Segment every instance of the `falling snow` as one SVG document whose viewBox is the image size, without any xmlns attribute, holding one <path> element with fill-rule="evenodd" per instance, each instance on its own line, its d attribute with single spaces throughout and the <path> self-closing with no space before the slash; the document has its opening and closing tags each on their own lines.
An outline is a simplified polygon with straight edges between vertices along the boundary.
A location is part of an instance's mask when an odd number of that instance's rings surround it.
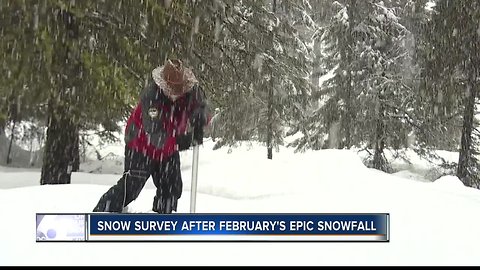
<svg viewBox="0 0 480 270">
<path fill-rule="evenodd" d="M 265 206 L 249 205 L 252 198 L 282 196 L 284 209 L 322 211 L 359 210 L 345 203 L 340 210 L 320 197 L 312 204 L 309 196 L 291 196 L 296 186 L 325 193 L 326 197 L 349 190 L 363 190 L 371 184 L 368 179 L 397 182 L 395 175 L 427 182 L 442 181 L 437 184 L 454 189 L 480 189 L 478 85 L 480 30 L 480 7 L 478 1 L 278 1 L 235 1 L 225 0 L 203 1 L 73 1 L 27 1 L 1 0 L 0 5 L 0 180 L 17 178 L 44 186 L 48 184 L 74 184 L 80 172 L 99 181 L 113 181 L 124 169 L 118 158 L 124 154 L 126 120 L 145 95 L 144 90 L 153 79 L 153 71 L 168 59 L 179 58 L 195 75 L 193 82 L 205 92 L 207 113 L 211 123 L 205 127 L 205 138 L 212 138 L 208 156 L 202 156 L 202 165 L 208 168 L 219 161 L 221 168 L 208 170 L 213 181 L 200 187 L 200 194 L 237 201 L 231 209 L 226 201 L 219 206 L 203 205 L 203 211 L 223 211 L 276 210 Z M 416 243 L 416 254 L 410 262 L 421 262 L 426 251 L 428 260 L 436 256 L 445 262 L 478 262 L 468 256 L 474 248 L 460 245 L 458 256 L 449 261 L 450 252 L 435 245 L 440 238 L 431 235 L 422 251 Z M 411 191 L 419 198 L 430 193 L 429 201 L 437 203 L 449 202 L 445 194 L 432 194 L 429 188 L 405 186 L 404 193 Z M 265 166 L 254 170 L 246 166 L 236 171 L 228 161 L 246 143 L 250 147 L 237 162 L 249 161 L 251 166 Z M 343 162 L 343 151 L 357 152 L 361 166 L 354 162 L 341 167 L 329 161 Z M 365 175 L 356 175 L 361 184 L 337 178 L 357 165 Z M 398 211 L 398 204 L 389 204 L 381 209 L 374 203 L 364 205 L 363 211 Z M 461 208 L 478 212 L 478 205 L 473 201 L 465 201 Z M 394 253 L 384 252 L 385 258 L 360 262 L 385 262 Z M 465 219 L 461 226 L 473 226 L 477 220 Z M 311 188 L 313 179 L 323 179 L 318 188 Z M 56 204 L 67 205 L 69 200 L 62 197 Z M 406 237 L 415 230 L 410 227 L 401 234 Z M 301 185 L 289 183 L 288 179 L 300 179 Z M 150 98 L 158 100 L 163 92 L 158 91 Z M 22 177 L 25 172 L 34 172 L 29 180 Z M 186 101 L 176 95 L 171 103 Z M 347 248 L 346 254 L 352 256 L 355 249 Z M 411 252 L 402 246 L 394 251 Z M 346 189 L 333 189 L 342 182 Z M 394 194 L 393 189 L 384 189 L 385 194 Z M 40 196 L 33 207 L 44 202 Z M 8 171 L 19 171 L 19 175 L 9 175 Z M 99 173 L 111 173 L 116 177 L 103 176 Z M 420 161 L 425 165 L 410 169 Z M 89 208 L 83 200 L 80 209 Z M 293 160 L 308 162 L 309 167 Z M 281 151 L 292 151 L 285 157 Z M 4 200 L 4 205 L 16 205 Z M 332 174 L 321 174 L 331 169 Z M 327 207 L 318 209 L 309 205 Z"/>
</svg>

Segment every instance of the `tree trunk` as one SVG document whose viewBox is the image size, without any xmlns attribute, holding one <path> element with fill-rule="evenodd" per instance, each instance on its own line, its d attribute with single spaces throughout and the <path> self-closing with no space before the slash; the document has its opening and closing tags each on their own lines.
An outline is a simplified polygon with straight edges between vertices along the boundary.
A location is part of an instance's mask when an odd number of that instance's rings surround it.
<svg viewBox="0 0 480 270">
<path fill-rule="evenodd" d="M 274 93 L 273 89 L 274 87 L 274 83 L 273 76 L 274 78 L 273 69 L 269 72 L 271 73 L 270 78 L 270 86 L 268 92 L 268 97 L 267 128 L 267 159 L 272 159 L 273 157 L 273 141 L 272 143 L 273 137 L 273 102 L 274 96 L 273 98 Z M 272 11 L 275 15 L 276 9 L 276 0 L 273 0 L 272 5 Z M 272 42 L 273 44 L 274 34 L 272 31 Z"/>
<path fill-rule="evenodd" d="M 72 166 L 72 172 L 78 172 L 80 167 L 80 149 L 79 131 L 77 126 L 73 127 L 75 128 L 75 139 L 73 143 L 72 150 L 72 162 L 71 160 Z"/>
<path fill-rule="evenodd" d="M 385 112 L 385 108 L 383 102 L 382 94 L 380 92 L 377 105 L 378 107 L 376 122 L 376 127 L 374 147 L 375 148 L 373 162 L 373 168 L 384 171 L 387 171 L 386 165 L 386 161 L 384 158 L 383 153 L 385 145 L 385 126 L 384 122 Z"/>
<path fill-rule="evenodd" d="M 13 125 L 11 131 L 11 135 L 8 149 L 7 151 L 6 164 L 10 164 L 12 160 L 10 156 L 13 143 L 15 136 L 15 129 L 18 119 L 19 121 L 18 112 L 19 112 L 18 107 L 18 103 L 16 100 L 16 93 L 15 88 L 12 88 L 11 96 L 9 98 L 10 103 L 8 107 L 10 118 L 13 122 Z"/>
<path fill-rule="evenodd" d="M 268 107 L 267 128 L 267 158 L 272 160 L 273 156 L 273 142 L 272 144 L 273 136 L 273 125 L 272 120 L 273 122 L 273 115 L 272 117 L 273 111 L 273 76 L 271 79 L 271 86 L 268 93 Z"/>
<path fill-rule="evenodd" d="M 13 143 L 15 135 L 15 129 L 17 121 L 14 117 L 13 122 L 13 124 L 11 132 L 11 136 L 7 153 L 6 164 L 10 164 L 12 160 L 11 159 L 10 154 L 11 156 L 11 150 Z"/>
<path fill-rule="evenodd" d="M 346 72 L 345 85 L 345 109 L 346 109 L 344 122 L 342 120 L 344 133 L 344 141 L 341 148 L 350 148 L 353 144 L 352 134 L 353 126 L 354 115 L 353 100 L 354 94 L 353 96 L 354 86 L 352 72 L 352 65 L 354 58 L 354 52 L 355 42 L 353 34 L 353 28 L 355 24 L 356 4 L 355 0 L 350 0 L 350 1 L 347 7 L 347 11 L 349 19 L 349 27 L 346 36 L 347 46 L 345 52 L 344 58 L 347 64 Z"/>
<path fill-rule="evenodd" d="M 268 92 L 268 102 L 267 107 L 268 105 L 267 118 L 267 159 L 273 159 L 273 141 L 272 143 L 273 137 L 273 89 L 274 85 L 273 76 L 273 72 L 272 72 L 270 80 L 270 86 Z"/>
<path fill-rule="evenodd" d="M 477 90 L 475 86 L 475 75 L 471 76 L 471 75 L 468 82 L 465 100 L 465 107 L 463 117 L 463 125 L 461 139 L 461 148 L 459 154 L 459 158 L 457 172 L 457 177 L 463 182 L 465 186 L 471 187 L 473 183 L 472 179 L 471 170 L 470 170 L 472 166 L 476 166 L 473 164 L 472 139 L 472 133 L 474 121 L 475 104 L 476 94 Z"/>
<path fill-rule="evenodd" d="M 76 131 L 76 127 L 66 113 L 62 114 L 58 113 L 56 115 L 52 113 L 49 117 L 49 122 L 47 132 L 41 176 L 40 184 L 67 184 L 71 183 L 71 173 L 74 167 L 73 161 L 74 159 L 74 149 L 78 147 L 78 134 Z"/>
<path fill-rule="evenodd" d="M 77 83 L 80 72 L 80 57 L 79 52 L 75 50 L 75 45 L 78 41 L 79 33 L 78 23 L 74 14 L 60 7 L 57 14 L 57 25 L 60 35 L 56 43 L 57 56 L 55 64 L 60 71 L 56 92 L 52 91 L 52 94 L 48 104 L 49 105 L 47 137 L 45 145 L 42 170 L 40 184 L 67 184 L 71 183 L 71 171 L 78 171 L 79 165 L 79 143 L 78 124 L 74 121 L 75 117 L 74 101 L 77 97 L 74 90 L 79 88 Z M 70 0 L 70 5 L 74 6 L 75 2 Z"/>
<path fill-rule="evenodd" d="M 4 120 L 2 119 L 0 119 L 0 136 L 5 135 L 5 130 L 6 124 Z"/>
</svg>

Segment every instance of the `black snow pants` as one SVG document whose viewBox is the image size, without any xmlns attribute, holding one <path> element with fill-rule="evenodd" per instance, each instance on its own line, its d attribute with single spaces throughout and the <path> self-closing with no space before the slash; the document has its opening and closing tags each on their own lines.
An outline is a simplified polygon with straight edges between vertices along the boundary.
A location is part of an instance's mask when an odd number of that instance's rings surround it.
<svg viewBox="0 0 480 270">
<path fill-rule="evenodd" d="M 105 193 L 103 195 L 92 212 L 122 212 L 123 208 L 129 204 L 138 197 L 146 182 L 151 175 L 156 189 L 156 194 L 154 198 L 152 210 L 158 213 L 167 214 L 177 210 L 177 201 L 181 197 L 183 185 L 181 176 L 179 152 L 176 152 L 171 156 L 161 162 L 152 159 L 142 154 L 129 149 L 126 146 L 125 150 L 124 173 L 120 180 Z"/>
</svg>

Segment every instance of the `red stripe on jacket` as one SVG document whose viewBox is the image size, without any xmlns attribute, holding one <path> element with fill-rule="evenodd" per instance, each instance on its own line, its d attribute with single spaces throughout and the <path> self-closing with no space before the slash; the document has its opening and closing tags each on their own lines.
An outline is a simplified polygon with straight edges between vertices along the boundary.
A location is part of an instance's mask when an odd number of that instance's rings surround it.
<svg viewBox="0 0 480 270">
<path fill-rule="evenodd" d="M 185 95 L 173 102 L 169 101 L 165 102 L 158 102 L 155 105 L 160 112 L 162 112 L 161 116 L 163 121 L 166 134 L 165 142 L 161 148 L 158 148 L 154 145 L 150 143 L 142 122 L 142 104 L 139 102 L 128 119 L 125 129 L 126 133 L 132 123 L 139 129 L 137 136 L 127 143 L 127 147 L 133 150 L 144 154 L 152 159 L 161 161 L 175 153 L 177 150 L 176 135 L 183 134 L 187 131 L 189 117 L 197 105 L 194 99 L 192 102 L 187 102 Z"/>
</svg>

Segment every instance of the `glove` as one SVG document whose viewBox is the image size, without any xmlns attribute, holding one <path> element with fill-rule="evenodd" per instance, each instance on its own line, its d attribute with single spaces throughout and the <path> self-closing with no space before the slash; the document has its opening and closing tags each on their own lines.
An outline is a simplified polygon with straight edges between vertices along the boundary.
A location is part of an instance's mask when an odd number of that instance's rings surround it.
<svg viewBox="0 0 480 270">
<path fill-rule="evenodd" d="M 202 145 L 203 143 L 203 139 L 204 133 L 203 126 L 194 126 L 193 134 L 192 139 L 192 145 Z"/>
<path fill-rule="evenodd" d="M 178 146 L 178 150 L 181 151 L 183 151 L 189 149 L 192 144 L 192 140 L 193 136 L 192 132 L 187 132 L 189 133 L 183 134 L 181 135 L 176 137 L 176 142 Z"/>
<path fill-rule="evenodd" d="M 191 124 L 193 128 L 193 138 L 192 145 L 199 145 L 203 144 L 203 140 L 204 132 L 203 127 L 205 126 L 206 122 L 206 117 L 203 109 L 199 109 L 199 110 L 194 111 L 191 118 Z"/>
<path fill-rule="evenodd" d="M 197 127 L 201 127 L 205 126 L 207 119 L 206 120 L 205 109 L 202 107 L 200 107 L 192 113 L 191 120 L 191 122 L 192 126 Z"/>
</svg>

